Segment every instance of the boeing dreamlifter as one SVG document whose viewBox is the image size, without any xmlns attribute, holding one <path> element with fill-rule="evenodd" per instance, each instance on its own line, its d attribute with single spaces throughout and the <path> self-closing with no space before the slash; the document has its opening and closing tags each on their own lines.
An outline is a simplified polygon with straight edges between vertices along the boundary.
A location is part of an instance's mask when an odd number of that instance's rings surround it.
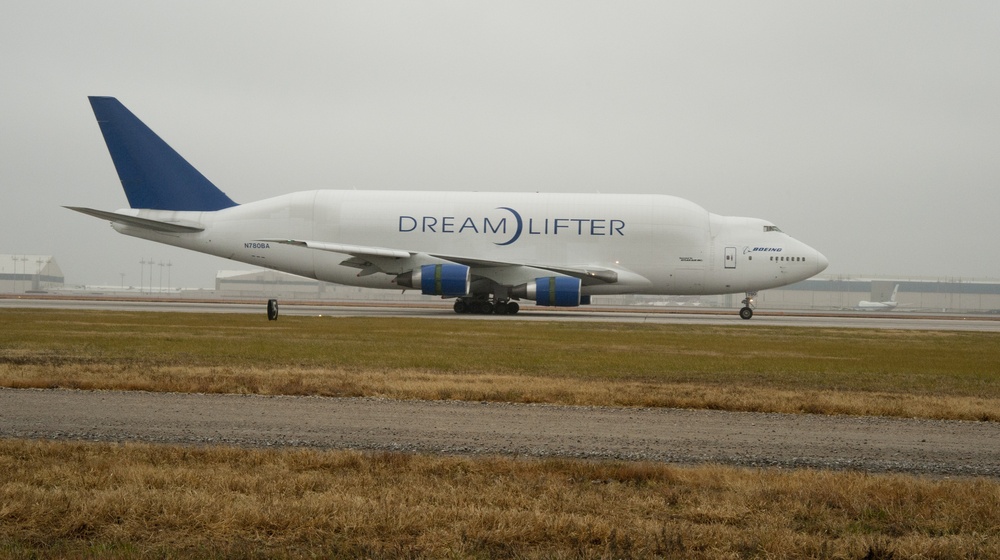
<svg viewBox="0 0 1000 560">
<path fill-rule="evenodd" d="M 67 208 L 106 220 L 120 233 L 328 282 L 373 288 L 421 290 L 423 294 L 455 299 L 455 312 L 516 314 L 520 301 L 531 300 L 537 305 L 572 307 L 588 303 L 592 295 L 619 294 L 698 295 L 746 293 L 740 316 L 751 319 L 754 294 L 759 290 L 791 284 L 816 275 L 828 266 L 825 256 L 762 219 L 718 216 L 681 197 L 656 195 L 320 190 L 293 193 L 238 205 L 187 162 L 115 98 L 90 97 L 91 104 L 131 207 L 112 212 L 78 207 Z"/>
</svg>

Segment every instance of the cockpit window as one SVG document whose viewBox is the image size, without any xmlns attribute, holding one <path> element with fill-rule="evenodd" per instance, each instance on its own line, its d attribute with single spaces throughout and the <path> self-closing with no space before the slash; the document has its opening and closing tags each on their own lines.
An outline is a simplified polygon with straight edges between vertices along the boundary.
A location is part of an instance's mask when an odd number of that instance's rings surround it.
<svg viewBox="0 0 1000 560">
<path fill-rule="evenodd" d="M 781 232 L 781 231 L 777 226 L 771 225 L 765 225 L 764 228 L 764 232 Z"/>
</svg>

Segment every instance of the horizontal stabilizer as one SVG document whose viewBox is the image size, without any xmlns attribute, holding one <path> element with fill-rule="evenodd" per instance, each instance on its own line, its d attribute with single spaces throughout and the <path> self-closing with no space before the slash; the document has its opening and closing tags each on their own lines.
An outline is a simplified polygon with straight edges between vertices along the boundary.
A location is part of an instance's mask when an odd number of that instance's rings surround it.
<svg viewBox="0 0 1000 560">
<path fill-rule="evenodd" d="M 95 217 L 108 220 L 112 222 L 154 231 L 172 233 L 187 233 L 204 231 L 205 228 L 198 224 L 190 223 L 167 222 L 133 216 L 112 212 L 80 207 L 72 207 L 66 206 L 65 208 Z"/>
</svg>

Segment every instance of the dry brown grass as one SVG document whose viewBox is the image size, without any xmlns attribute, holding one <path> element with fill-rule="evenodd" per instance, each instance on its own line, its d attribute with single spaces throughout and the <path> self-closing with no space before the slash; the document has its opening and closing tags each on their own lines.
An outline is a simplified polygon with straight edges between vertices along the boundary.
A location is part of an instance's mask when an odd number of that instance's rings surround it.
<svg viewBox="0 0 1000 560">
<path fill-rule="evenodd" d="M 0 385 L 12 387 L 58 387 L 162 391 L 365 396 L 627 406 L 663 406 L 748 411 L 870 415 L 1000 421 L 1000 334 L 980 333 L 771 328 L 758 326 L 709 327 L 586 323 L 492 322 L 445 320 L 288 317 L 275 324 L 250 315 L 0 310 Z"/>
<path fill-rule="evenodd" d="M 965 420 L 1000 420 L 1000 399 L 984 397 L 916 394 L 841 389 L 819 390 L 801 390 L 749 385 L 726 385 L 690 382 L 659 383 L 647 381 L 590 379 L 483 373 L 474 375 L 393 369 L 379 371 L 297 367 L 259 368 L 146 366 L 139 368 L 101 364 L 18 365 L 0 362 L 0 384 L 14 388 L 65 388 L 89 390 L 138 390 L 160 392 L 219 393 L 352 397 L 363 396 L 398 399 L 453 400 L 607 406 L 665 407 L 760 412 L 834 414 Z"/>
<path fill-rule="evenodd" d="M 989 480 L 950 480 L 853 473 L 759 471 L 721 467 L 678 468 L 658 464 L 498 458 L 465 458 L 307 450 L 264 451 L 227 448 L 200 449 L 158 446 L 0 441 L 0 556 L 121 557 L 531 557 L 580 558 L 610 557 L 723 558 L 768 557 L 864 558 L 871 553 L 896 558 L 1000 558 L 1000 482 Z"/>
<path fill-rule="evenodd" d="M 0 557 L 132 558 L 137 557 L 366 557 L 745 558 L 750 557 L 881 558 L 1000 558 L 1000 484 L 991 480 L 950 480 L 853 473 L 758 471 L 718 467 L 679 468 L 650 464 L 496 458 L 464 458 L 343 452 L 239 450 L 0 440 Z M 279 326 L 241 315 L 0 311 L 0 382 L 3 386 L 480 400 L 929 417 L 997 420 L 1000 407 L 1000 337 L 989 334 L 796 329 L 553 324 L 416 320 L 282 318 Z"/>
</svg>

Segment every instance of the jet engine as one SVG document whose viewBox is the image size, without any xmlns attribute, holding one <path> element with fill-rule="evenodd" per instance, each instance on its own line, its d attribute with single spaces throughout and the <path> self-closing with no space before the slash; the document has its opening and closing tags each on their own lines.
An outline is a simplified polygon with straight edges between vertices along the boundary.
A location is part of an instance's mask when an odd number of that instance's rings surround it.
<svg viewBox="0 0 1000 560">
<path fill-rule="evenodd" d="M 537 278 L 531 282 L 514 287 L 510 292 L 512 296 L 523 299 L 535 300 L 536 305 L 543 306 L 575 307 L 581 305 L 581 279 L 563 276 Z"/>
<path fill-rule="evenodd" d="M 470 267 L 458 264 L 430 264 L 398 275 L 394 281 L 401 286 L 412 288 L 420 288 L 423 295 L 461 296 L 468 295 L 470 290 Z"/>
</svg>

